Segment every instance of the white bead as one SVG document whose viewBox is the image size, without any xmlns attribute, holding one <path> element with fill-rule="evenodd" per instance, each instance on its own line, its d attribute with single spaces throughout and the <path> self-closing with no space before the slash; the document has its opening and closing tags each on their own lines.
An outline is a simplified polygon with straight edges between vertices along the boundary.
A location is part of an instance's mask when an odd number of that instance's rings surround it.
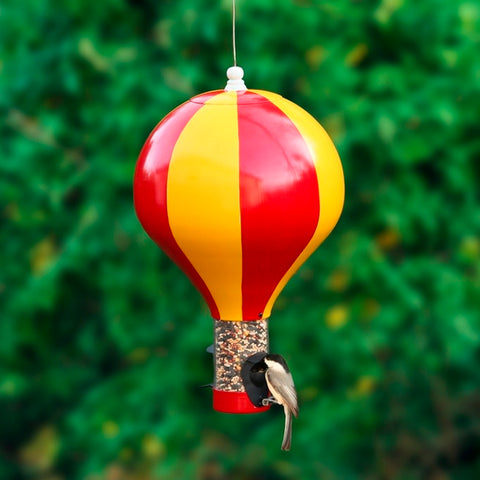
<svg viewBox="0 0 480 480">
<path fill-rule="evenodd" d="M 238 80 L 243 78 L 244 72 L 242 68 L 238 66 L 233 66 L 227 69 L 227 78 L 231 80 Z"/>
<path fill-rule="evenodd" d="M 227 75 L 228 81 L 224 91 L 243 91 L 248 90 L 243 80 L 244 71 L 241 67 L 237 66 L 233 66 L 227 69 Z"/>
</svg>

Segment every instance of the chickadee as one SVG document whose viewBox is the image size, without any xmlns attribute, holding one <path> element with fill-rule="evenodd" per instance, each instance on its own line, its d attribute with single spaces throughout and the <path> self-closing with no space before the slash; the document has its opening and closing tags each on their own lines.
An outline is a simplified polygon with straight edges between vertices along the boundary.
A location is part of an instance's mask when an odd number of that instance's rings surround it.
<svg viewBox="0 0 480 480">
<path fill-rule="evenodd" d="M 297 418 L 299 410 L 297 396 L 292 376 L 285 360 L 281 355 L 275 354 L 268 354 L 264 357 L 264 361 L 267 367 L 265 373 L 265 377 L 268 388 L 272 396 L 263 400 L 262 403 L 267 406 L 270 403 L 276 403 L 284 406 L 285 418 L 285 423 L 283 440 L 281 449 L 289 451 L 291 446 L 292 424 L 292 414 Z"/>
</svg>

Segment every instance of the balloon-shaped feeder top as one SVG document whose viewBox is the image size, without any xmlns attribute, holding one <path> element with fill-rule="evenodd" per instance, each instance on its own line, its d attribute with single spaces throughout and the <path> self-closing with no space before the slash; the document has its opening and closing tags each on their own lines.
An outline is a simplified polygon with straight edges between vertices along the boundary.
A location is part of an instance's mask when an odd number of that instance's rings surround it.
<svg viewBox="0 0 480 480">
<path fill-rule="evenodd" d="M 303 109 L 279 95 L 263 90 L 247 90 L 243 81 L 241 68 L 235 66 L 228 71 L 229 80 L 226 89 L 204 93 L 194 97 L 171 112 L 157 125 L 148 138 L 139 156 L 134 179 L 134 202 L 137 215 L 145 231 L 177 264 L 189 277 L 206 301 L 214 318 L 224 320 L 255 320 L 268 318 L 275 300 L 287 282 L 299 267 L 328 235 L 338 221 L 344 202 L 344 181 L 341 163 L 333 143 L 319 123 Z"/>
</svg>

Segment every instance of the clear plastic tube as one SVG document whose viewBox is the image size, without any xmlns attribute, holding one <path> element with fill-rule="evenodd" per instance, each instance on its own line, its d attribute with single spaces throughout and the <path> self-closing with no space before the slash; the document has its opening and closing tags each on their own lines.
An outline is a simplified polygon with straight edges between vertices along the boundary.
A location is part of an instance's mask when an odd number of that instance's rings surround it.
<svg viewBox="0 0 480 480">
<path fill-rule="evenodd" d="M 259 352 L 269 352 L 268 319 L 254 321 L 232 321 L 214 320 L 214 353 L 215 373 L 214 388 L 221 391 L 238 392 L 245 392 L 245 388 L 241 376 L 241 369 L 244 362 L 253 355 Z"/>
</svg>

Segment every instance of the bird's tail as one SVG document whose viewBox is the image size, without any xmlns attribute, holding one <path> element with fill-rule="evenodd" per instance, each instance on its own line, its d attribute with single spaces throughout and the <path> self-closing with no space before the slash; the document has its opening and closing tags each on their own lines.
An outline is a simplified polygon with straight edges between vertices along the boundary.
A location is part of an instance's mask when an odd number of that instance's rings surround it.
<svg viewBox="0 0 480 480">
<path fill-rule="evenodd" d="M 285 417 L 285 423 L 283 440 L 282 444 L 281 449 L 286 451 L 290 450 L 291 446 L 292 426 L 292 414 L 290 410 L 286 407 L 284 405 Z"/>
</svg>

